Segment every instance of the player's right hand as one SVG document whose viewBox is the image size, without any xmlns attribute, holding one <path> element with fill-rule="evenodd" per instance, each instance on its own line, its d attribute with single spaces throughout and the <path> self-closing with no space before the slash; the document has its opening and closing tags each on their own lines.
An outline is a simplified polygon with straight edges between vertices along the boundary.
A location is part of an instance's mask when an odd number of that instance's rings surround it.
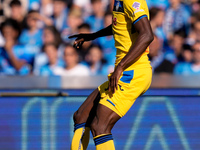
<svg viewBox="0 0 200 150">
<path fill-rule="evenodd" d="M 123 69 L 118 63 L 118 65 L 115 69 L 110 78 L 109 83 L 109 93 L 110 91 L 113 95 L 117 89 L 118 91 L 118 81 L 123 71 Z"/>
<path fill-rule="evenodd" d="M 92 34 L 75 34 L 77 35 L 73 35 L 68 37 L 69 39 L 74 38 L 76 38 L 74 44 L 72 45 L 76 48 L 81 48 L 82 44 L 86 41 L 89 41 L 94 39 L 94 35 Z"/>
</svg>

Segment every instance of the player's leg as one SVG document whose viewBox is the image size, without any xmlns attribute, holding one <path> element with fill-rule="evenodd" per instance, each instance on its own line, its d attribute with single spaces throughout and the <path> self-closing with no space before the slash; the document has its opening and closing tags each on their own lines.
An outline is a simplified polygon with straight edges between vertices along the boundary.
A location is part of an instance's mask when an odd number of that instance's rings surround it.
<svg viewBox="0 0 200 150">
<path fill-rule="evenodd" d="M 141 68 L 143 69 L 138 69 L 133 71 L 129 71 L 123 72 L 124 77 L 118 82 L 119 87 L 118 90 L 116 90 L 114 94 L 110 94 L 108 90 L 108 82 L 106 82 L 98 88 L 101 92 L 101 99 L 97 108 L 96 114 L 90 127 L 93 134 L 96 147 L 97 150 L 111 150 L 115 149 L 114 144 L 112 139 L 111 130 L 116 122 L 127 113 L 127 112 L 133 104 L 137 98 L 145 92 L 149 87 L 151 82 L 151 78 L 152 72 L 151 68 Z M 133 78 L 125 78 L 127 75 L 128 77 L 130 73 Z"/>
<path fill-rule="evenodd" d="M 116 113 L 107 107 L 101 104 L 99 104 L 96 111 L 96 114 L 91 124 L 91 130 L 93 135 L 96 148 L 96 150 L 113 150 L 115 149 L 113 140 L 111 132 L 111 130 L 115 124 L 121 117 Z"/>
<path fill-rule="evenodd" d="M 87 147 L 89 142 L 90 130 L 89 126 L 95 115 L 96 109 L 100 99 L 100 94 L 98 90 L 99 89 L 97 89 L 93 91 L 79 108 L 74 114 L 74 118 L 73 116 L 74 122 L 74 134 L 71 145 L 71 150 L 86 150 Z"/>
</svg>

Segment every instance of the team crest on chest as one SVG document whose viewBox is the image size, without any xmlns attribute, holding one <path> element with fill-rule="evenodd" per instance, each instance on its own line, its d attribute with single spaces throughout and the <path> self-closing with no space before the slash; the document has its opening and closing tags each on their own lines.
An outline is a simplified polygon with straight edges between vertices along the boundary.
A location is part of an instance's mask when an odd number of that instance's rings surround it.
<svg viewBox="0 0 200 150">
<path fill-rule="evenodd" d="M 120 3 L 121 2 L 117 1 L 116 5 L 115 8 L 116 6 L 116 11 L 118 11 L 120 6 Z"/>
<path fill-rule="evenodd" d="M 123 1 L 121 1 L 115 0 L 114 5 L 113 11 L 119 12 L 123 12 L 124 13 Z"/>
</svg>

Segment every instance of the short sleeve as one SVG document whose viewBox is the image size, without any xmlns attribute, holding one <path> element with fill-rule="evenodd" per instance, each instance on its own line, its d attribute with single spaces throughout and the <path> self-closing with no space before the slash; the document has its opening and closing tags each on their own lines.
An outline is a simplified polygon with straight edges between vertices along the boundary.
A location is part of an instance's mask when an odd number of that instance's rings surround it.
<svg viewBox="0 0 200 150">
<path fill-rule="evenodd" d="M 139 0 L 126 0 L 125 5 L 125 12 L 130 19 L 132 20 L 133 24 L 134 24 L 142 18 L 144 17 L 148 17 L 147 11 L 148 13 L 148 8 L 146 2 L 147 1 Z"/>
</svg>

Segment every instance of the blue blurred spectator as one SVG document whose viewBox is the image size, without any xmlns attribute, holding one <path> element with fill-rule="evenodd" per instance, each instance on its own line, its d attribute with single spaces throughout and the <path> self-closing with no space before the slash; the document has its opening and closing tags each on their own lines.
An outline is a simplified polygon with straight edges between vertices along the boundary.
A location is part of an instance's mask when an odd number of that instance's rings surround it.
<svg viewBox="0 0 200 150">
<path fill-rule="evenodd" d="M 148 0 L 147 3 L 148 7 L 150 8 L 154 7 L 158 7 L 162 9 L 165 9 L 169 7 L 169 0 Z"/>
<path fill-rule="evenodd" d="M 65 0 L 53 0 L 53 14 L 52 18 L 54 23 L 54 25 L 58 31 L 62 31 L 67 25 L 66 26 L 66 21 L 68 18 L 67 19 L 68 14 L 68 10 L 67 5 Z"/>
<path fill-rule="evenodd" d="M 83 16 L 86 17 L 90 16 L 92 13 L 92 5 L 91 7 L 92 3 L 91 5 L 91 0 L 73 0 L 73 4 L 72 8 L 78 9 L 82 11 Z M 107 0 L 102 0 L 104 7 L 105 8 L 107 8 L 110 3 L 111 2 L 113 1 Z"/>
<path fill-rule="evenodd" d="M 2 47 L 5 43 L 4 39 L 0 31 L 0 47 Z"/>
<path fill-rule="evenodd" d="M 7 1 L 3 0 L 2 2 L 3 7 L 0 7 L 1 14 L 0 19 L 1 23 L 6 17 L 10 17 L 18 22 L 18 24 L 23 31 L 17 30 L 18 39 L 10 40 L 9 39 L 7 34 L 0 33 L 0 54 L 0 65 L 0 72 L 8 72 L 4 74 L 29 74 L 32 66 L 35 72 L 33 73 L 38 75 L 42 72 L 46 72 L 43 74 L 53 74 L 50 63 L 49 63 L 51 55 L 57 55 L 59 62 L 65 62 L 63 57 L 65 47 L 62 41 L 73 44 L 74 39 L 68 39 L 69 35 L 80 33 L 91 33 L 112 24 L 112 13 L 107 11 L 109 8 L 112 12 L 113 0 L 27 0 L 11 0 Z M 150 47 L 150 59 L 155 73 L 171 73 L 175 64 L 179 62 L 185 62 L 181 65 L 190 67 L 190 64 L 193 60 L 193 54 L 191 46 L 200 40 L 200 0 L 194 0 L 186 1 L 178 0 L 149 0 L 147 2 L 150 12 L 150 22 L 153 31 L 156 36 L 154 41 Z M 112 36 L 108 36 L 99 38 L 93 41 L 89 41 L 84 43 L 81 48 L 77 49 L 79 55 L 79 59 L 81 62 L 88 61 L 90 67 L 93 75 L 106 74 L 113 71 L 115 59 L 116 51 L 114 44 L 114 40 Z M 50 54 L 42 50 L 42 45 L 49 45 L 49 43 L 58 47 L 56 53 L 50 50 Z M 26 14 L 25 8 L 28 3 L 29 10 L 33 10 Z M 94 44 L 100 46 L 102 51 L 98 51 L 98 46 L 94 46 Z M 3 33 L 9 33 L 12 29 L 9 32 L 8 27 Z M 63 74 L 68 69 L 61 69 Z M 102 62 L 102 58 L 105 59 L 106 63 Z M 28 29 L 23 28 L 27 24 Z M 27 14 L 27 18 L 23 19 Z M 14 37 L 13 33 L 10 37 Z M 68 57 L 72 59 L 76 57 Z M 66 68 L 71 65 L 69 63 Z M 111 6 L 108 8 L 108 3 Z"/>
<path fill-rule="evenodd" d="M 164 33 L 163 28 L 162 28 L 165 15 L 165 13 L 163 9 L 157 7 L 153 7 L 149 10 L 150 16 L 150 22 L 152 29 L 153 32 L 159 39 L 166 40 L 165 34 Z"/>
<path fill-rule="evenodd" d="M 54 26 L 45 26 L 43 30 L 43 34 L 42 38 L 44 45 L 50 43 L 54 43 L 58 49 L 58 57 L 61 61 L 62 60 L 64 52 L 64 45 L 62 44 L 62 40 L 60 34 Z M 35 74 L 39 74 L 39 69 L 40 71 L 41 66 L 46 65 L 48 62 L 49 61 L 47 56 L 45 52 L 42 52 L 40 53 L 35 56 L 34 65 L 34 72 Z"/>
<path fill-rule="evenodd" d="M 69 12 L 67 22 L 67 27 L 61 32 L 61 36 L 64 42 L 65 41 L 67 43 L 73 42 L 74 40 L 75 39 L 70 39 L 68 38 L 70 35 L 77 34 L 78 30 L 78 26 L 80 26 L 83 22 L 82 15 L 80 11 L 81 10 L 75 9 L 73 9 Z"/>
<path fill-rule="evenodd" d="M 72 10 L 73 9 L 77 9 L 81 11 L 84 17 L 86 17 L 90 15 L 91 15 L 92 11 L 91 2 L 90 1 L 92 0 L 73 0 Z"/>
<path fill-rule="evenodd" d="M 200 1 L 198 0 L 190 0 L 189 3 L 190 1 L 189 7 L 190 5 L 190 11 L 194 14 L 199 14 L 200 10 Z"/>
<path fill-rule="evenodd" d="M 175 68 L 174 71 L 175 74 L 178 75 L 199 75 L 200 73 L 200 42 L 196 42 L 193 47 L 193 62 L 191 63 L 178 63 Z"/>
<path fill-rule="evenodd" d="M 26 20 L 27 25 L 27 29 L 24 29 L 21 34 L 19 38 L 19 43 L 24 47 L 19 47 L 17 51 L 17 53 L 19 53 L 24 56 L 22 57 L 27 60 L 27 62 L 33 65 L 34 57 L 39 53 L 41 48 L 43 44 L 42 39 L 42 30 L 40 29 L 39 28 L 37 24 L 38 22 L 38 12 L 36 11 L 31 10 L 28 14 Z"/>
<path fill-rule="evenodd" d="M 93 14 L 88 17 L 85 18 L 85 22 L 88 23 L 91 27 L 92 32 L 95 32 L 103 28 L 104 17 L 105 11 L 105 10 L 102 0 L 91 0 Z"/>
<path fill-rule="evenodd" d="M 45 28 L 44 26 L 42 38 L 44 44 L 49 43 L 54 43 L 58 48 L 58 55 L 60 58 L 63 57 L 64 51 L 64 47 L 62 39 L 59 32 L 58 31 L 54 26 L 46 26 Z"/>
<path fill-rule="evenodd" d="M 77 50 L 79 54 L 80 58 L 80 61 L 85 61 L 86 58 L 85 58 L 88 52 L 89 49 L 91 49 L 89 48 L 93 46 L 93 42 L 95 41 L 87 41 L 83 43 L 82 47 L 81 47 L 78 49 Z M 89 24 L 85 23 L 81 24 L 78 28 L 78 33 L 91 33 L 91 28 Z"/>
<path fill-rule="evenodd" d="M 170 6 L 166 11 L 166 13 L 163 25 L 164 31 L 166 35 L 168 40 L 171 40 L 173 36 L 175 31 L 180 30 L 185 30 L 188 35 L 189 30 L 190 24 L 189 25 L 190 14 L 188 10 L 189 9 L 186 9 L 185 5 L 181 4 L 181 0 L 170 0 Z"/>
<path fill-rule="evenodd" d="M 58 52 L 57 48 L 59 48 L 53 43 L 48 43 L 43 46 L 43 50 L 45 53 L 48 59 L 48 63 L 45 65 L 41 67 L 40 71 L 40 75 L 48 76 L 51 75 L 58 75 L 62 72 L 62 68 L 64 65 L 63 66 L 63 61 L 61 61 L 58 57 Z"/>
<path fill-rule="evenodd" d="M 31 10 L 39 10 L 40 4 L 40 0 L 28 0 L 28 9 Z"/>
<path fill-rule="evenodd" d="M 114 69 L 115 57 L 116 53 L 115 42 L 113 36 L 107 36 L 105 37 L 101 37 L 97 39 L 97 43 L 102 47 L 103 53 L 103 58 L 107 61 L 108 65 L 110 65 L 111 68 L 109 69 L 113 68 L 112 70 Z M 110 26 L 108 25 L 112 24 L 112 13 L 110 12 L 106 12 L 104 19 L 104 25 L 103 23 L 104 27 Z"/>
<path fill-rule="evenodd" d="M 53 26 L 45 26 L 43 30 L 42 36 L 42 40 L 44 44 L 47 43 L 53 43 L 57 46 L 59 47 L 62 43 L 62 40 L 60 34 L 57 29 Z"/>
<path fill-rule="evenodd" d="M 191 63 L 193 60 L 193 56 L 192 47 L 191 46 L 187 44 L 183 44 L 183 50 L 182 55 L 185 63 L 186 62 Z"/>
<path fill-rule="evenodd" d="M 43 46 L 42 45 L 42 30 L 39 29 L 37 23 L 38 19 L 37 15 L 38 17 L 38 12 L 33 10 L 32 10 L 28 12 L 26 19 L 27 29 L 24 29 L 21 34 L 19 38 L 19 43 L 23 45 L 30 45 L 35 47 L 35 46 L 37 47 L 35 48 Z"/>
<path fill-rule="evenodd" d="M 187 39 L 187 44 L 193 45 L 196 41 L 200 41 L 200 18 L 197 18 L 199 19 L 195 22 L 194 23 L 191 31 Z"/>
<path fill-rule="evenodd" d="M 21 1 L 17 0 L 13 0 L 10 2 L 11 14 L 11 18 L 17 21 L 19 25 L 21 30 L 23 29 L 24 25 L 24 20 L 25 14 L 22 6 Z"/>
<path fill-rule="evenodd" d="M 28 6 L 29 10 L 35 10 L 39 11 L 41 15 L 48 17 L 51 17 L 53 14 L 53 0 L 28 0 L 29 4 L 28 2 Z"/>
<path fill-rule="evenodd" d="M 63 68 L 62 72 L 58 75 L 65 76 L 86 76 L 90 75 L 90 71 L 88 67 L 84 65 L 79 63 L 79 58 L 78 53 L 75 48 L 71 45 L 66 45 L 64 53 L 65 68 Z"/>
<path fill-rule="evenodd" d="M 185 31 L 181 30 L 175 32 L 173 37 L 172 37 L 171 41 L 168 42 L 169 46 L 165 47 L 165 50 L 170 53 L 172 53 L 170 52 L 174 53 L 177 60 L 177 61 L 182 62 L 184 61 L 183 54 L 182 56 L 183 50 L 183 46 L 185 42 L 185 36 L 186 38 Z M 173 60 L 174 56 L 173 56 L 169 56 L 172 57 Z"/>
<path fill-rule="evenodd" d="M 11 19 L 7 19 L 6 21 L 1 24 L 1 32 L 3 36 L 5 41 L 5 45 L 2 47 L 0 47 L 0 70 L 2 73 L 3 74 L 10 75 L 14 75 L 18 74 L 21 75 L 25 75 L 29 73 L 30 71 L 30 67 L 26 62 L 26 61 L 20 58 L 21 56 L 21 54 L 16 54 L 16 47 L 20 46 L 18 45 L 17 44 L 17 39 L 19 35 L 20 29 L 20 28 L 15 20 Z"/>
<path fill-rule="evenodd" d="M 106 65 L 106 61 L 103 58 L 103 53 L 100 47 L 96 45 L 95 45 L 90 48 L 86 57 L 86 61 L 87 61 L 86 63 L 88 66 L 90 70 L 90 75 L 109 75 L 107 74 L 111 72 L 108 71 L 108 65 Z"/>
<path fill-rule="evenodd" d="M 40 0 L 40 14 L 47 17 L 51 17 L 53 14 L 53 1 L 51 0 Z"/>
<path fill-rule="evenodd" d="M 152 43 L 150 44 L 149 49 L 150 50 L 149 53 L 149 58 L 151 61 L 151 65 L 153 69 L 154 73 L 173 73 L 173 71 L 176 61 L 175 61 L 176 59 L 172 51 L 170 54 L 169 52 L 165 52 L 163 48 L 162 40 L 160 39 L 156 36 L 154 36 L 154 39 Z M 172 59 L 172 56 L 174 56 L 174 59 Z"/>
</svg>

